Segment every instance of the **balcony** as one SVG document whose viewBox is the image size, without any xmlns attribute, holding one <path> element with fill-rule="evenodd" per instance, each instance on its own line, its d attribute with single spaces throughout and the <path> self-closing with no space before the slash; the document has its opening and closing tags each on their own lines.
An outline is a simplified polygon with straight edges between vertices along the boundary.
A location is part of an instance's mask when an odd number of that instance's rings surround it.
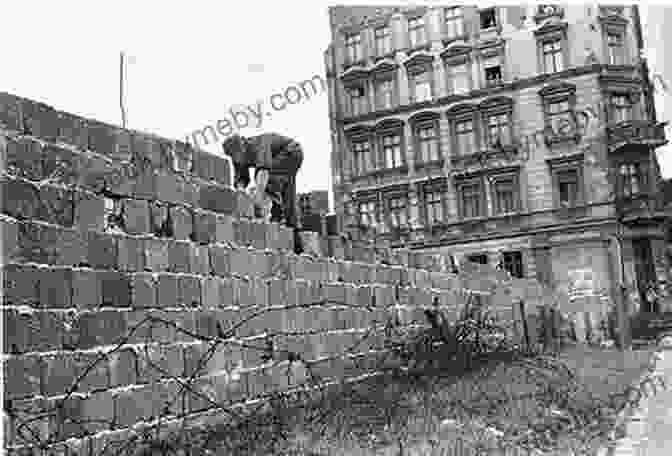
<svg viewBox="0 0 672 456">
<path fill-rule="evenodd" d="M 616 212 L 623 224 L 631 226 L 638 226 L 661 223 L 671 215 L 665 211 L 663 202 L 659 195 L 652 193 L 645 193 L 637 195 L 617 197 L 615 201 Z"/>
<path fill-rule="evenodd" d="M 655 122 L 644 120 L 624 122 L 611 126 L 607 126 L 607 141 L 610 153 L 626 145 L 647 145 L 657 147 L 664 145 L 668 142 L 665 138 L 665 133 L 664 129 L 668 122 Z"/>
<path fill-rule="evenodd" d="M 455 155 L 451 157 L 451 161 L 454 168 L 459 171 L 475 167 L 481 169 L 494 168 L 504 166 L 512 165 L 514 161 L 521 158 L 518 147 L 512 145 L 508 145 L 497 148 L 494 148 L 475 153 L 463 155 Z"/>
</svg>

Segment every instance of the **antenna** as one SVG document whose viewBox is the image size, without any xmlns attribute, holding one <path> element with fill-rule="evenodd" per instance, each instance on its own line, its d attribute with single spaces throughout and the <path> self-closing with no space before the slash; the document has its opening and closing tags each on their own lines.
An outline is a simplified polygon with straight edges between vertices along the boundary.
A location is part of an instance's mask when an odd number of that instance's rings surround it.
<svg viewBox="0 0 672 456">
<path fill-rule="evenodd" d="M 126 112 L 124 104 L 124 73 L 125 73 L 124 69 L 125 63 L 124 53 L 122 50 L 120 53 L 120 88 L 119 92 L 120 96 L 119 103 L 120 101 L 121 119 L 122 128 L 126 129 Z"/>
</svg>

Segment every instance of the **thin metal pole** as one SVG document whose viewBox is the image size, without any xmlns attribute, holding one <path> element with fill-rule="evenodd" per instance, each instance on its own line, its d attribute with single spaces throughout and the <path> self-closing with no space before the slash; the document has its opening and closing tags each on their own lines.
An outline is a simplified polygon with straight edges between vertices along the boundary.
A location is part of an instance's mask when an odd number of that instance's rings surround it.
<svg viewBox="0 0 672 456">
<path fill-rule="evenodd" d="M 120 97 L 120 105 L 122 124 L 122 128 L 126 128 L 126 113 L 124 105 L 124 55 L 123 50 L 120 54 L 120 91 L 119 89 Z"/>
</svg>

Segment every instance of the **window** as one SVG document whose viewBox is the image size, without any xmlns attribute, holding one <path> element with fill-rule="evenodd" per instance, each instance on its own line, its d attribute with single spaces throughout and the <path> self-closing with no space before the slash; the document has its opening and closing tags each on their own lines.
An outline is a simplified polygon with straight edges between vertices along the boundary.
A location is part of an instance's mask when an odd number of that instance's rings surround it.
<svg viewBox="0 0 672 456">
<path fill-rule="evenodd" d="M 444 217 L 443 204 L 443 193 L 439 191 L 429 191 L 425 193 L 425 199 L 426 215 L 427 225 L 430 226 L 434 225 L 443 221 Z"/>
<path fill-rule="evenodd" d="M 392 79 L 378 80 L 375 85 L 377 105 L 378 109 L 391 109 L 394 105 L 394 82 Z"/>
<path fill-rule="evenodd" d="M 551 40 L 543 41 L 542 44 L 543 68 L 545 73 L 554 73 L 564 70 L 563 57 L 562 41 L 559 37 Z"/>
<path fill-rule="evenodd" d="M 483 64 L 485 75 L 486 85 L 490 86 L 494 85 L 501 84 L 502 80 L 502 69 L 501 62 L 499 57 L 494 57 L 484 61 Z"/>
<path fill-rule="evenodd" d="M 619 94 L 617 95 L 613 95 L 610 97 L 612 113 L 612 120 L 617 123 L 631 120 L 631 114 L 632 108 L 628 94 Z"/>
<path fill-rule="evenodd" d="M 517 278 L 523 278 L 523 267 L 522 256 L 521 252 L 515 251 L 517 252 L 503 252 L 502 255 L 503 268 L 510 273 L 512 277 Z"/>
<path fill-rule="evenodd" d="M 460 37 L 464 35 L 464 28 L 462 11 L 462 7 L 452 7 L 446 9 L 445 17 L 446 29 L 446 34 L 449 39 L 454 39 Z"/>
<path fill-rule="evenodd" d="M 488 145 L 495 148 L 510 145 L 511 141 L 509 117 L 508 113 L 499 113 L 487 116 L 486 120 L 486 124 Z"/>
<path fill-rule="evenodd" d="M 427 71 L 422 71 L 411 76 L 412 80 L 412 90 L 413 98 L 415 102 L 421 102 L 429 100 L 432 98 L 431 72 Z"/>
<path fill-rule="evenodd" d="M 403 163 L 402 159 L 401 140 L 401 135 L 397 134 L 392 134 L 382 136 L 382 149 L 385 162 L 385 166 L 389 169 L 400 167 Z"/>
<path fill-rule="evenodd" d="M 433 124 L 424 124 L 418 127 L 416 132 L 417 138 L 419 157 L 421 162 L 439 161 L 439 143 L 436 125 L 432 123 Z"/>
<path fill-rule="evenodd" d="M 516 189 L 516 179 L 512 176 L 508 177 L 500 177 L 493 180 L 492 184 L 493 204 L 495 214 L 505 214 L 515 212 L 517 207 L 517 197 L 518 193 Z"/>
<path fill-rule="evenodd" d="M 568 122 L 571 123 L 572 119 L 572 110 L 568 99 L 562 99 L 564 100 L 559 100 L 548 103 L 547 108 L 547 121 L 554 135 L 562 135 L 562 130 L 564 131 Z"/>
<path fill-rule="evenodd" d="M 625 63 L 624 54 L 624 46 L 623 37 L 622 33 L 614 32 L 608 32 L 607 35 L 608 59 L 608 63 L 614 65 L 621 65 Z"/>
<path fill-rule="evenodd" d="M 469 68 L 468 64 L 464 63 L 463 64 L 451 65 L 450 69 L 451 83 L 453 94 L 460 94 L 467 93 L 470 89 L 470 83 Z"/>
<path fill-rule="evenodd" d="M 402 227 L 407 224 L 406 201 L 404 197 L 393 197 L 389 199 L 389 205 L 390 221 L 392 226 L 396 228 Z"/>
<path fill-rule="evenodd" d="M 455 122 L 455 128 L 457 148 L 459 154 L 464 155 L 475 153 L 476 149 L 474 133 L 473 122 L 472 120 L 464 120 Z"/>
<path fill-rule="evenodd" d="M 392 41 L 391 28 L 388 26 L 383 26 L 375 29 L 375 36 L 376 56 L 383 56 L 391 53 L 392 49 Z"/>
<path fill-rule="evenodd" d="M 496 8 L 490 8 L 480 12 L 480 21 L 481 29 L 487 29 L 492 28 L 497 26 Z"/>
<path fill-rule="evenodd" d="M 360 224 L 364 226 L 371 226 L 377 223 L 377 206 L 375 202 L 376 201 L 360 202 L 359 205 Z"/>
<path fill-rule="evenodd" d="M 355 175 L 363 175 L 367 173 L 369 169 L 370 153 L 370 144 L 368 140 L 361 140 L 353 142 L 354 169 Z"/>
<path fill-rule="evenodd" d="M 414 48 L 426 44 L 425 24 L 424 19 L 420 17 L 417 18 L 411 19 L 409 21 L 409 35 L 411 48 Z"/>
<path fill-rule="evenodd" d="M 348 89 L 350 100 L 351 114 L 354 116 L 360 115 L 366 113 L 367 109 L 367 105 L 366 94 L 365 90 L 363 86 L 359 86 Z"/>
<path fill-rule="evenodd" d="M 460 196 L 461 216 L 464 218 L 469 218 L 480 217 L 482 214 L 482 206 L 483 196 L 481 186 L 479 182 L 473 181 L 475 182 L 464 183 L 460 185 L 459 190 Z"/>
<path fill-rule="evenodd" d="M 480 254 L 472 254 L 467 257 L 468 261 L 479 264 L 486 265 L 488 264 L 488 258 L 487 254 L 482 253 Z"/>
<path fill-rule="evenodd" d="M 352 63 L 357 62 L 362 59 L 361 39 L 361 35 L 358 33 L 346 36 L 345 42 L 346 50 L 346 55 L 347 63 Z"/>
<path fill-rule="evenodd" d="M 621 186 L 621 196 L 627 197 L 636 195 L 643 191 L 643 180 L 644 175 L 642 167 L 637 163 L 633 164 L 621 164 L 619 170 Z"/>
<path fill-rule="evenodd" d="M 561 207 L 573 207 L 577 205 L 579 201 L 579 171 L 576 169 L 567 169 L 558 171 L 556 176 L 558 189 L 558 200 Z"/>
</svg>

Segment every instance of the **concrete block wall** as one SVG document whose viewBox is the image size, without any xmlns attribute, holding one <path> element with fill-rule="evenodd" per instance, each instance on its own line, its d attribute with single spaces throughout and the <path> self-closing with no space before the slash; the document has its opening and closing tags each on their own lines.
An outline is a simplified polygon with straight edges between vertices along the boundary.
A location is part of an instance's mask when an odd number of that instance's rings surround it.
<svg viewBox="0 0 672 456">
<path fill-rule="evenodd" d="M 507 318 L 513 318 L 511 299 L 500 290 L 509 280 L 486 271 L 470 270 L 459 276 L 443 272 L 440 258 L 414 252 L 341 243 L 325 238 L 322 256 L 294 255 L 292 231 L 284 226 L 254 220 L 250 197 L 231 188 L 231 162 L 181 143 L 80 118 L 33 101 L 0 92 L 0 232 L 2 260 L 2 300 L 5 445 L 13 455 L 40 442 L 69 455 L 87 447 L 98 455 L 109 441 L 123 441 L 132 433 L 161 417 L 164 424 L 190 418 L 216 419 L 218 407 L 262 399 L 270 394 L 311 385 L 306 364 L 321 383 L 375 374 L 377 356 L 384 350 L 384 325 L 393 319 L 401 325 L 424 325 L 422 308 L 438 304 L 456 316 L 471 291 L 491 298 Z"/>
</svg>

